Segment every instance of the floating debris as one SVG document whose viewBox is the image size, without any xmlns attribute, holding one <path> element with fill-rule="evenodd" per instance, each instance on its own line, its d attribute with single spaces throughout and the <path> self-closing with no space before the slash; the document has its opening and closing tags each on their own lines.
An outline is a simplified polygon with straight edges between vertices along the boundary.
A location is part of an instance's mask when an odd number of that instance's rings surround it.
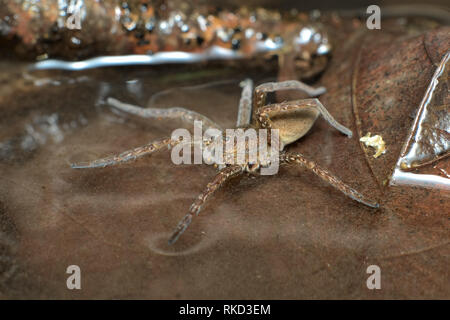
<svg viewBox="0 0 450 320">
<path fill-rule="evenodd" d="M 364 143 L 367 147 L 372 147 L 376 149 L 376 153 L 372 156 L 377 159 L 381 154 L 385 154 L 386 150 L 385 147 L 385 143 L 380 135 L 376 135 L 372 136 L 370 132 L 365 135 L 365 136 L 360 138 L 360 141 Z"/>
<path fill-rule="evenodd" d="M 180 63 L 195 62 L 214 48 L 218 48 L 228 53 L 219 57 L 212 55 L 212 59 L 225 59 L 229 56 L 252 58 L 258 55 L 265 61 L 273 56 L 282 55 L 291 55 L 299 66 L 299 74 L 303 75 L 314 66 L 319 66 L 314 74 L 322 71 L 326 64 L 327 56 L 331 51 L 331 45 L 324 26 L 312 16 L 304 13 L 281 12 L 262 8 L 229 10 L 194 4 L 179 0 L 147 1 L 143 0 L 115 1 L 96 1 L 66 0 L 56 1 L 44 0 L 39 2 L 28 0 L 17 0 L 0 7 L 0 19 L 1 33 L 5 33 L 7 38 L 20 40 L 18 46 L 15 50 L 36 58 L 48 57 L 50 59 L 57 57 L 77 61 L 100 56 L 126 56 L 127 64 L 142 64 L 140 60 L 158 54 L 158 59 L 152 59 L 152 63 L 173 63 L 172 53 L 186 53 Z M 69 66 L 58 60 L 51 60 L 52 63 L 40 64 L 39 69 L 48 68 L 81 69 L 104 65 L 92 62 Z"/>
</svg>

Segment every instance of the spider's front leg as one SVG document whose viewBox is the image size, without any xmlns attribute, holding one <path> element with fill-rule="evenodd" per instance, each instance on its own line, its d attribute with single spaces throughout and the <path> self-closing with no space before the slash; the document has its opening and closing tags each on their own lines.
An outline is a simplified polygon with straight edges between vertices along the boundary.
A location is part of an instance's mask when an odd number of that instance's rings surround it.
<svg viewBox="0 0 450 320">
<path fill-rule="evenodd" d="M 71 167 L 75 169 L 96 168 L 101 168 L 114 165 L 122 164 L 153 153 L 164 148 L 165 147 L 170 148 L 182 142 L 179 140 L 174 140 L 170 138 L 166 138 L 161 140 L 155 141 L 146 145 L 138 147 L 134 149 L 123 152 L 118 155 L 115 155 L 87 162 L 83 162 L 72 164 L 71 163 Z"/>
<path fill-rule="evenodd" d="M 124 103 L 111 97 L 107 99 L 107 103 L 116 108 L 122 111 L 142 117 L 147 118 L 179 118 L 190 122 L 199 121 L 208 128 L 212 128 L 221 130 L 220 126 L 205 116 L 193 111 L 183 108 L 178 107 L 168 108 L 143 108 L 129 104 Z M 169 148 L 179 144 L 182 140 L 175 140 L 168 138 L 159 140 L 137 148 L 123 152 L 121 154 L 99 159 L 93 161 L 71 164 L 71 167 L 77 169 L 105 167 L 120 164 L 131 161 L 143 156 L 151 154 L 165 147 Z"/>
<path fill-rule="evenodd" d="M 208 183 L 207 187 L 205 189 L 198 197 L 191 206 L 188 213 L 179 223 L 177 227 L 168 241 L 169 245 L 171 245 L 176 242 L 181 235 L 187 228 L 191 223 L 194 216 L 198 216 L 203 206 L 209 197 L 222 186 L 226 182 L 233 177 L 238 176 L 243 173 L 243 167 L 239 165 L 233 165 L 224 168 L 216 175 L 212 182 Z"/>
<path fill-rule="evenodd" d="M 379 204 L 377 202 L 367 198 L 363 195 L 354 189 L 343 182 L 338 178 L 312 161 L 307 159 L 299 153 L 283 153 L 280 158 L 280 162 L 285 164 L 289 164 L 293 163 L 298 164 L 307 169 L 311 171 L 318 176 L 323 180 L 331 185 L 352 199 L 364 204 L 365 205 L 374 208 L 378 208 Z"/>
<path fill-rule="evenodd" d="M 194 111 L 184 108 L 180 107 L 162 108 L 144 108 L 122 102 L 116 99 L 110 97 L 107 99 L 107 103 L 112 106 L 119 110 L 145 118 L 165 118 L 180 119 L 188 122 L 201 121 L 203 125 L 206 129 L 211 128 L 222 130 L 221 126 L 216 123 L 207 117 Z"/>
</svg>

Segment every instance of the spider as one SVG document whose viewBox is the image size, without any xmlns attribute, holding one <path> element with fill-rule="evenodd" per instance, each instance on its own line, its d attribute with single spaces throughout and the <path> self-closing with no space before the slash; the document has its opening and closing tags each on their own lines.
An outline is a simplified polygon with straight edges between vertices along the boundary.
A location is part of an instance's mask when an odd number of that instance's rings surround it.
<svg viewBox="0 0 450 320">
<path fill-rule="evenodd" d="M 372 208 L 379 208 L 379 203 L 369 199 L 311 160 L 305 158 L 302 154 L 286 151 L 285 147 L 301 138 L 309 131 L 320 114 L 332 127 L 351 138 L 353 133 L 349 129 L 337 122 L 317 98 L 312 98 L 321 95 L 327 90 L 323 87 L 315 88 L 295 80 L 265 83 L 253 88 L 253 81 L 248 79 L 241 82 L 242 92 L 239 107 L 236 128 L 279 129 L 279 151 L 278 160 L 280 164 L 297 164 L 309 170 L 350 198 Z M 257 163 L 250 163 L 245 160 L 243 164 L 227 163 L 218 167 L 218 173 L 193 203 L 185 216 L 178 224 L 168 241 L 169 245 L 174 244 L 191 223 L 194 217 L 198 216 L 207 200 L 212 195 L 228 181 L 246 173 L 259 175 L 261 168 L 268 165 L 267 161 L 263 161 L 258 157 Z M 200 120 L 206 127 L 224 131 L 219 125 L 205 116 L 194 111 L 179 107 L 165 108 L 144 108 L 124 103 L 110 97 L 106 101 L 111 106 L 125 112 L 145 118 L 180 118 L 191 122 Z M 184 142 L 180 139 L 165 138 L 131 150 L 126 151 L 120 154 L 88 162 L 84 162 L 70 165 L 74 168 L 92 168 L 103 167 L 121 164 L 153 153 L 164 148 L 170 148 Z M 266 104 L 267 94 L 280 90 L 299 90 L 308 94 L 310 98 L 271 104 Z M 206 139 L 201 142 L 205 148 L 211 141 Z"/>
</svg>

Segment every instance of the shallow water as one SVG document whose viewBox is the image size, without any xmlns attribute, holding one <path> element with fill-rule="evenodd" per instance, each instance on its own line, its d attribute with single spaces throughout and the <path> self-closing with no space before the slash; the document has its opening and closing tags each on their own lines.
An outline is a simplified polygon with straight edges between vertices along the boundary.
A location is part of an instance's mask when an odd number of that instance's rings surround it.
<svg viewBox="0 0 450 320">
<path fill-rule="evenodd" d="M 182 106 L 203 113 L 226 128 L 234 128 L 240 92 L 239 82 L 249 76 L 257 83 L 273 79 L 275 75 L 259 70 L 240 72 L 238 68 L 199 68 L 195 67 L 98 69 L 84 72 L 28 72 L 25 64 L 2 64 L 0 112 L 0 172 L 1 268 L 0 288 L 4 298 L 270 298 L 433 297 L 448 297 L 447 285 L 434 280 L 449 273 L 439 256 L 448 251 L 447 196 L 443 193 L 421 208 L 412 188 L 398 188 L 384 193 L 380 191 L 361 157 L 358 140 L 345 138 L 319 119 L 310 133 L 291 147 L 317 161 L 363 193 L 380 200 L 383 209 L 373 210 L 352 201 L 305 170 L 293 168 L 282 168 L 277 176 L 245 177 L 227 186 L 215 196 L 176 244 L 170 248 L 166 243 L 169 235 L 195 198 L 215 175 L 215 169 L 204 165 L 173 165 L 168 152 L 161 152 L 125 165 L 100 169 L 76 170 L 70 168 L 70 163 L 95 159 L 127 150 L 169 135 L 175 128 L 191 126 L 178 121 L 140 119 L 113 110 L 103 102 L 109 96 L 144 107 L 152 96 L 167 89 L 175 89 L 157 97 L 156 107 Z M 366 267 L 378 263 L 383 269 L 384 292 L 375 292 L 366 289 Z M 66 288 L 66 268 L 70 265 L 79 265 L 82 273 L 82 291 L 72 291 Z M 343 124 L 352 126 L 351 110 L 330 109 Z M 195 84 L 203 85 L 197 88 L 179 89 Z M 431 278 L 432 284 L 420 291 Z M 417 281 L 406 281 L 413 274 Z"/>
</svg>

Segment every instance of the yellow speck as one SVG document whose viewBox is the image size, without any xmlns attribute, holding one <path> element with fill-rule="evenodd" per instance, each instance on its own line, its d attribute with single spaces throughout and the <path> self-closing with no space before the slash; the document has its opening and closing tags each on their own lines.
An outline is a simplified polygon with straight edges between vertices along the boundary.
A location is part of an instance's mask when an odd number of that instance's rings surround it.
<svg viewBox="0 0 450 320">
<path fill-rule="evenodd" d="M 36 57 L 36 60 L 39 61 L 40 61 L 48 59 L 48 54 L 46 53 L 44 54 L 42 54 Z"/>
<path fill-rule="evenodd" d="M 380 135 L 375 135 L 371 137 L 371 133 L 370 132 L 366 134 L 366 136 L 360 138 L 360 141 L 364 143 L 367 147 L 372 147 L 376 149 L 376 153 L 372 156 L 375 158 L 379 157 L 380 155 L 385 153 L 386 151 L 385 147 L 385 143 Z"/>
<path fill-rule="evenodd" d="M 404 170 L 406 169 L 409 169 L 410 168 L 410 164 L 409 166 L 404 160 L 402 163 L 401 161 L 400 168 Z"/>
</svg>

